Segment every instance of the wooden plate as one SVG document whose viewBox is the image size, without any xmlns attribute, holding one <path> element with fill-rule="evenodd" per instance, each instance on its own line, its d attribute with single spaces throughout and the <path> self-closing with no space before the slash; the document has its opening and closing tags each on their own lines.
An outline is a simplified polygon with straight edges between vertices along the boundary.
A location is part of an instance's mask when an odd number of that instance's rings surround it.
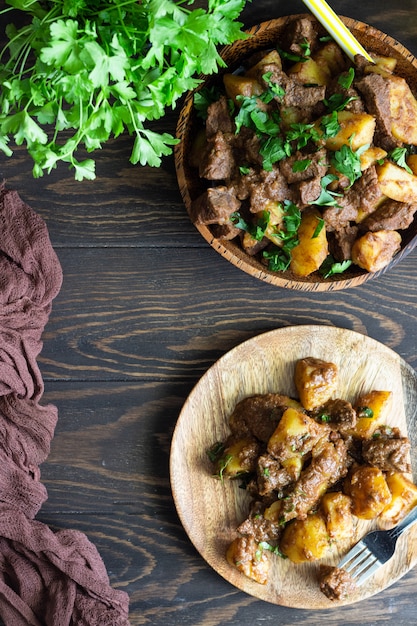
<svg viewBox="0 0 417 626">
<path fill-rule="evenodd" d="M 225 556 L 226 548 L 234 537 L 237 525 L 247 517 L 249 498 L 237 481 L 223 483 L 213 478 L 206 450 L 214 443 L 225 439 L 228 434 L 228 417 L 238 401 L 250 394 L 276 392 L 296 396 L 293 380 L 294 364 L 298 358 L 313 356 L 336 363 L 339 368 L 339 397 L 351 400 L 360 393 L 376 389 L 393 391 L 393 407 L 387 423 L 397 427 L 411 438 L 413 477 L 417 478 L 417 435 L 416 418 L 417 396 L 417 376 L 413 369 L 391 349 L 370 338 L 349 330 L 325 326 L 306 325 L 278 329 L 255 337 L 237 346 L 217 361 L 199 381 L 184 404 L 173 435 L 170 462 L 172 491 L 179 516 L 192 543 L 210 566 L 231 584 L 255 597 L 275 604 L 297 608 L 322 609 L 356 602 L 372 596 L 395 582 L 414 566 L 417 560 L 417 525 L 402 536 L 395 556 L 371 579 L 346 601 L 330 602 L 319 589 L 317 579 L 319 562 L 299 565 L 274 556 L 270 579 L 266 586 L 250 580 L 227 563 Z M 339 562 L 340 555 L 335 552 L 320 562 L 335 565 Z M 369 528 L 360 523 L 355 541 Z"/>
<path fill-rule="evenodd" d="M 353 264 L 346 272 L 324 279 L 317 271 L 306 277 L 298 277 L 289 270 L 281 272 L 272 272 L 255 257 L 248 255 L 235 240 L 228 241 L 216 239 L 208 226 L 195 224 L 197 229 L 210 246 L 231 263 L 248 274 L 278 287 L 307 291 L 332 291 L 357 286 L 384 273 L 403 259 L 417 245 L 417 217 L 406 230 L 401 232 L 402 240 L 401 249 L 391 262 L 384 268 L 375 273 L 369 273 Z M 189 161 L 190 150 L 200 124 L 193 105 L 195 92 L 190 92 L 185 99 L 177 124 L 177 136 L 180 141 L 175 147 L 175 160 L 177 177 L 180 191 L 188 213 L 191 214 L 191 203 L 204 191 L 205 186 L 197 171 L 190 166 Z M 406 79 L 414 93 L 417 93 L 417 59 L 401 44 L 386 34 L 365 23 L 344 17 L 340 17 L 367 51 L 382 56 L 390 56 L 397 59 L 396 73 Z M 228 67 L 225 71 L 232 71 L 253 53 L 273 46 L 290 21 L 301 16 L 293 15 L 264 22 L 248 30 L 250 36 L 247 40 L 238 41 L 222 50 L 221 55 Z M 207 79 L 198 89 L 219 82 L 219 78 L 215 76 Z M 316 20 L 311 14 L 302 16 L 312 20 Z"/>
</svg>

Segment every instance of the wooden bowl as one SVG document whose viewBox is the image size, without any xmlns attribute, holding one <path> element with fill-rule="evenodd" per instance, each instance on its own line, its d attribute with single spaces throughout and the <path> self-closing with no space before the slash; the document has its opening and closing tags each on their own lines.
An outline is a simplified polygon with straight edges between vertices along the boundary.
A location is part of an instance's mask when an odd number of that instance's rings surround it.
<svg viewBox="0 0 417 626">
<path fill-rule="evenodd" d="M 401 249 L 387 266 L 378 272 L 370 273 L 353 265 L 344 273 L 324 279 L 317 272 L 305 278 L 296 277 L 291 271 L 277 272 L 270 271 L 259 261 L 244 252 L 237 241 L 217 240 L 208 226 L 196 225 L 203 238 L 220 254 L 231 263 L 249 274 L 266 282 L 280 287 L 310 291 L 331 291 L 356 286 L 381 275 L 403 259 L 417 244 L 417 217 L 407 230 L 401 231 L 402 241 Z M 181 141 L 175 148 L 175 159 L 178 183 L 186 208 L 190 215 L 191 204 L 205 189 L 204 181 L 199 178 L 198 173 L 188 164 L 188 157 L 198 124 L 193 105 L 194 91 L 187 94 L 177 125 L 177 136 Z M 368 51 L 378 55 L 395 57 L 398 61 L 396 73 L 406 79 L 414 93 L 417 93 L 417 59 L 396 40 L 369 25 L 346 17 L 341 18 L 353 34 Z M 272 46 L 290 22 L 301 16 L 293 15 L 262 23 L 248 30 L 250 38 L 223 48 L 221 55 L 227 66 L 227 71 L 232 71 L 253 53 Z M 198 89 L 212 84 L 220 80 L 219 75 L 208 78 Z M 315 20 L 310 14 L 302 16 Z"/>
<path fill-rule="evenodd" d="M 216 441 L 224 441 L 229 433 L 228 419 L 235 405 L 243 398 L 258 393 L 279 393 L 296 396 L 293 379 L 295 361 L 303 357 L 312 356 L 336 363 L 339 369 L 339 382 L 336 396 L 352 401 L 357 395 L 376 389 L 393 391 L 392 409 L 386 421 L 391 426 L 397 426 L 404 435 L 408 434 L 411 442 L 411 459 L 414 481 L 417 477 L 417 376 L 413 369 L 392 350 L 371 338 L 349 330 L 327 326 L 306 325 L 282 328 L 259 335 L 237 346 L 216 362 L 199 381 L 184 404 L 173 435 L 170 460 L 171 485 L 178 514 L 191 541 L 208 564 L 226 580 L 239 589 L 257 598 L 276 604 L 295 608 L 324 609 L 354 603 L 374 595 L 395 582 L 417 563 L 417 525 L 405 533 L 394 557 L 375 575 L 346 600 L 332 602 L 319 590 L 318 577 L 319 564 L 336 565 L 342 556 L 336 550 L 327 558 L 312 563 L 294 564 L 277 556 L 273 560 L 269 582 L 265 585 L 253 582 L 227 563 L 225 555 L 227 547 L 236 535 L 236 528 L 248 515 L 250 498 L 237 481 L 219 481 L 212 477 L 212 468 L 206 452 Z M 361 519 L 351 543 L 360 539 L 369 528 L 369 522 Z"/>
</svg>

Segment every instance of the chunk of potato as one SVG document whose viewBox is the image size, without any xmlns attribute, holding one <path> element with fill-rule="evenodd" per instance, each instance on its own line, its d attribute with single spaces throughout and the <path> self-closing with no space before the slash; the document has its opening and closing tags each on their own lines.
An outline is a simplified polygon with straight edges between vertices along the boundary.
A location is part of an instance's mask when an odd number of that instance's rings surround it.
<svg viewBox="0 0 417 626">
<path fill-rule="evenodd" d="M 313 58 L 309 58 L 306 62 L 296 62 L 288 71 L 288 75 L 289 75 L 298 82 L 302 84 L 315 85 L 323 86 L 328 84 L 329 80 L 329 75 Z"/>
<path fill-rule="evenodd" d="M 417 486 L 412 483 L 405 475 L 399 472 L 395 472 L 386 476 L 386 481 L 392 495 L 392 500 L 383 510 L 381 514 L 381 520 L 394 525 L 396 524 L 417 505 Z"/>
<path fill-rule="evenodd" d="M 370 439 L 378 426 L 386 420 L 387 414 L 392 402 L 392 392 L 383 390 L 373 390 L 360 395 L 356 400 L 354 404 L 354 408 L 357 414 L 357 421 L 354 428 L 347 433 L 358 439 Z"/>
<path fill-rule="evenodd" d="M 309 562 L 317 560 L 324 557 L 329 549 L 329 544 L 328 533 L 324 519 L 320 512 L 316 512 L 308 515 L 305 520 L 294 520 L 287 524 L 282 535 L 280 543 L 280 549 L 292 562 L 297 563 Z"/>
<path fill-rule="evenodd" d="M 393 73 L 394 72 L 397 65 L 397 61 L 394 57 L 390 57 L 378 55 L 372 55 L 372 57 L 377 67 L 382 68 L 389 72 Z"/>
<path fill-rule="evenodd" d="M 317 209 L 311 207 L 303 211 L 301 217 L 301 222 L 298 231 L 298 244 L 292 249 L 291 254 L 290 269 L 298 276 L 308 276 L 319 268 L 328 255 L 328 244 L 325 226 L 321 228 L 317 231 L 320 223 L 321 215 Z"/>
<path fill-rule="evenodd" d="M 275 523 L 280 523 L 281 521 L 283 510 L 282 500 L 275 500 L 270 506 L 266 508 L 263 514 L 264 518 Z"/>
<path fill-rule="evenodd" d="M 329 77 L 335 76 L 341 73 L 344 69 L 346 65 L 341 49 L 334 41 L 330 41 L 320 48 L 312 57 L 315 62 L 324 70 Z"/>
<path fill-rule="evenodd" d="M 344 482 L 344 492 L 351 497 L 352 503 L 352 513 L 360 519 L 373 519 L 380 515 L 384 509 L 392 501 L 392 496 L 383 472 L 379 468 L 367 466 L 360 466 L 352 472 Z"/>
<path fill-rule="evenodd" d="M 276 236 L 277 231 L 282 230 L 284 223 L 284 212 L 283 207 L 281 202 L 269 201 L 264 209 L 267 213 L 269 217 L 268 225 L 265 231 L 264 236 L 274 243 L 274 244 L 279 246 L 280 243 L 278 238 Z"/>
<path fill-rule="evenodd" d="M 383 194 L 390 198 L 401 202 L 410 203 L 414 202 L 417 195 L 417 175 L 411 174 L 401 167 L 389 161 L 385 161 L 382 165 L 377 165 L 376 167 L 379 184 Z"/>
<path fill-rule="evenodd" d="M 387 156 L 387 152 L 381 148 L 375 146 L 371 146 L 360 155 L 360 160 L 361 168 L 362 172 L 379 161 L 383 159 Z"/>
<path fill-rule="evenodd" d="M 261 584 L 266 584 L 268 577 L 270 566 L 270 560 L 268 554 L 265 553 L 253 537 L 236 537 L 229 546 L 226 552 L 226 557 L 228 562 L 231 566 L 235 567 L 242 573 L 249 578 Z"/>
<path fill-rule="evenodd" d="M 282 63 L 281 58 L 277 50 L 273 49 L 265 54 L 256 64 L 251 67 L 245 72 L 245 76 L 250 77 L 257 77 L 262 70 L 263 66 L 274 64 L 280 69 L 282 69 Z"/>
<path fill-rule="evenodd" d="M 259 448 L 252 438 L 243 438 L 232 442 L 226 446 L 221 456 L 215 463 L 215 474 L 223 479 L 232 479 L 254 470 L 257 456 L 259 452 Z"/>
<path fill-rule="evenodd" d="M 376 121 L 374 117 L 367 113 L 359 112 L 357 113 L 344 110 L 337 113 L 340 130 L 334 137 L 330 137 L 325 140 L 325 147 L 329 150 L 335 151 L 340 149 L 342 145 L 350 145 L 354 152 L 363 146 L 372 144 L 376 125 Z M 319 133 L 322 132 L 320 127 L 321 119 L 315 123 Z"/>
<path fill-rule="evenodd" d="M 287 130 L 290 129 L 292 124 L 301 123 L 303 120 L 303 111 L 298 107 L 293 106 L 289 107 L 281 107 L 281 122 L 283 130 Z"/>
<path fill-rule="evenodd" d="M 391 57 L 372 55 L 372 57 L 375 63 L 368 65 L 364 68 L 364 73 L 377 73 L 384 77 L 389 77 L 393 73 L 395 69 L 397 64 L 397 60 L 395 58 Z"/>
<path fill-rule="evenodd" d="M 391 132 L 395 138 L 407 144 L 417 145 L 417 102 L 407 82 L 402 77 L 396 76 L 392 76 L 388 78 L 390 98 Z"/>
<path fill-rule="evenodd" d="M 352 247 L 351 255 L 353 263 L 366 270 L 372 273 L 379 271 L 388 264 L 399 250 L 401 246 L 401 235 L 396 231 L 383 230 L 374 232 L 369 231 L 355 241 Z"/>
<path fill-rule="evenodd" d="M 321 506 L 323 513 L 330 542 L 339 543 L 349 539 L 352 537 L 354 527 L 353 518 L 351 510 L 352 506 L 351 498 L 347 495 L 341 492 L 329 492 L 324 495 L 321 502 Z"/>
<path fill-rule="evenodd" d="M 322 405 L 331 398 L 336 391 L 338 379 L 338 370 L 335 364 L 319 359 L 312 357 L 307 357 L 297 361 L 295 368 L 294 381 L 299 395 L 300 401 L 306 410 L 312 410 Z"/>
<path fill-rule="evenodd" d="M 255 95 L 260 95 L 264 90 L 258 81 L 254 78 L 243 75 L 225 74 L 223 80 L 227 96 L 232 99 L 235 103 L 239 105 L 237 98 L 237 96 L 242 96 L 251 97 Z"/>
<path fill-rule="evenodd" d="M 288 407 L 284 412 L 274 432 L 268 442 L 268 452 L 282 463 L 295 457 L 303 456 L 313 448 L 315 444 L 322 436 L 328 432 L 328 428 L 324 425 L 318 423 L 306 414 L 294 408 Z"/>
</svg>

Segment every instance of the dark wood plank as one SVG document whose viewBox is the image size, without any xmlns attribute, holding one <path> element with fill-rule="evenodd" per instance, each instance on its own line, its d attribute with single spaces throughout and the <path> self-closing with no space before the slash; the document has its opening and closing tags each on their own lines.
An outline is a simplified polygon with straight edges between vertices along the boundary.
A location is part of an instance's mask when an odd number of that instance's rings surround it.
<svg viewBox="0 0 417 626">
<path fill-rule="evenodd" d="M 88 249 L 59 251 L 64 271 L 64 286 L 54 305 L 53 312 L 44 335 L 45 345 L 39 360 L 45 379 L 89 380 L 195 380 L 223 353 L 254 334 L 289 324 L 322 323 L 349 328 L 369 335 L 396 350 L 412 365 L 416 364 L 415 341 L 417 288 L 413 277 L 417 253 L 413 253 L 388 273 L 357 288 L 324 294 L 290 291 L 271 286 L 245 274 L 224 260 L 209 247 L 202 249 Z"/>
</svg>

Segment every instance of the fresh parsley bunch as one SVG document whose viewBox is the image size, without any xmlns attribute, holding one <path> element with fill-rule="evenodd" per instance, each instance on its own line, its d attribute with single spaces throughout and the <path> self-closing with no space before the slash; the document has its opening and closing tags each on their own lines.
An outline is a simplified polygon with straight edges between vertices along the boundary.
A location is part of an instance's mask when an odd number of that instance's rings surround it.
<svg viewBox="0 0 417 626">
<path fill-rule="evenodd" d="M 191 8 L 195 0 L 6 0 L 8 7 L 0 12 L 3 17 L 13 10 L 17 10 L 25 25 L 17 27 L 11 22 L 6 28 L 8 42 L 0 54 L 0 150 L 11 157 L 10 138 L 18 145 L 26 143 L 27 150 L 34 162 L 33 174 L 36 178 L 50 172 L 61 160 L 75 169 L 75 179 L 95 179 L 95 164 L 92 158 L 77 160 L 77 150 L 84 149 L 90 154 L 112 137 L 128 132 L 134 139 L 130 162 L 159 167 L 162 155 L 170 155 L 177 140 L 170 134 L 153 131 L 148 124 L 164 116 L 168 107 L 174 108 L 178 100 L 186 91 L 194 89 L 199 83 L 198 74 L 213 74 L 224 65 L 216 47 L 246 37 L 237 19 L 246 4 L 246 0 L 208 0 L 207 9 Z"/>
</svg>

